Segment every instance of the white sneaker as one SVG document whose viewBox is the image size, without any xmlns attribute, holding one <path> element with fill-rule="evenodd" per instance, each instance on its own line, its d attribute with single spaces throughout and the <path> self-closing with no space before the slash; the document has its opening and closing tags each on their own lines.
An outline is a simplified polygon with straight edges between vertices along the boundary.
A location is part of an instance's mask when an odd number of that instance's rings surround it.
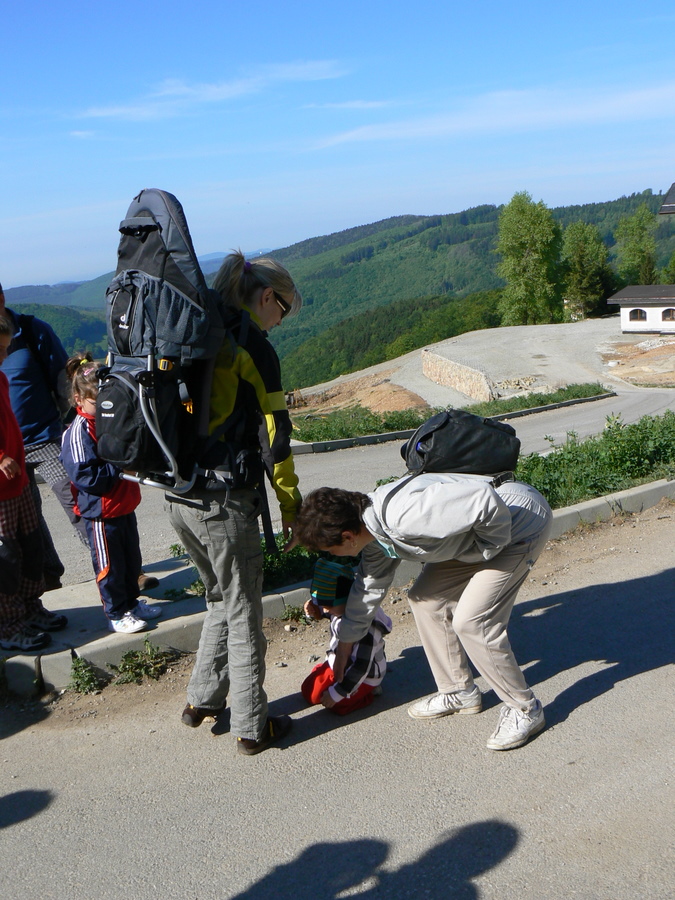
<svg viewBox="0 0 675 900">
<path fill-rule="evenodd" d="M 454 713 L 463 714 L 476 714 L 482 711 L 482 696 L 478 687 L 474 685 L 474 689 L 451 693 L 439 693 L 430 697 L 422 699 L 408 709 L 408 714 L 413 718 L 425 719 L 443 717 Z"/>
<path fill-rule="evenodd" d="M 127 612 L 121 619 L 114 620 L 110 620 L 109 624 L 110 630 L 118 633 L 129 634 L 140 632 L 147 628 L 147 622 L 142 619 L 138 618 L 131 612 Z"/>
<path fill-rule="evenodd" d="M 141 600 L 137 604 L 135 608 L 131 610 L 131 614 L 138 618 L 146 620 L 149 619 L 154 619 L 160 617 L 162 613 L 162 606 L 150 605 Z"/>
<path fill-rule="evenodd" d="M 529 713 L 507 706 L 502 707 L 497 728 L 487 742 L 487 748 L 494 750 L 505 750 L 514 749 L 522 746 L 532 737 L 545 728 L 544 712 L 541 703 L 537 700 L 536 705 Z"/>
</svg>

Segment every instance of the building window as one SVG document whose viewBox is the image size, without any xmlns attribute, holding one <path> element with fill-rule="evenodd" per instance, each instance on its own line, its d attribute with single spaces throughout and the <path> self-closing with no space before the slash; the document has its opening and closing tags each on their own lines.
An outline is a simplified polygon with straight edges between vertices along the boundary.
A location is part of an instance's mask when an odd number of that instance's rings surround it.
<svg viewBox="0 0 675 900">
<path fill-rule="evenodd" d="M 629 321 L 646 321 L 647 317 L 646 311 L 641 309 L 632 309 L 629 314 Z"/>
<path fill-rule="evenodd" d="M 675 321 L 675 309 L 671 308 L 662 311 L 662 321 Z"/>
</svg>

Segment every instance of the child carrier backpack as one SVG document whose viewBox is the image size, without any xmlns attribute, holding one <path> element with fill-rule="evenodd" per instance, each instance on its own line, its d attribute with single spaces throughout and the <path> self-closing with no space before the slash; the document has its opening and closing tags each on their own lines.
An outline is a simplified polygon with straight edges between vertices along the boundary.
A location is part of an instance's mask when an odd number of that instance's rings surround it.
<svg viewBox="0 0 675 900">
<path fill-rule="evenodd" d="M 505 473 L 513 473 L 517 464 L 520 448 L 520 442 L 513 427 L 505 423 L 489 418 L 480 417 L 462 410 L 448 409 L 429 418 L 400 449 L 409 473 L 416 474 L 424 472 L 441 473 L 458 473 L 496 476 Z"/>
<path fill-rule="evenodd" d="M 101 371 L 96 413 L 96 424 L 99 456 L 126 471 L 136 473 L 133 480 L 185 494 L 195 485 L 197 448 L 208 432 L 208 401 L 214 360 L 226 334 L 218 292 L 208 289 L 195 253 L 183 209 L 176 197 L 162 190 L 148 189 L 136 195 L 119 227 L 120 236 L 117 271 L 106 292 L 108 355 L 106 367 Z"/>
</svg>

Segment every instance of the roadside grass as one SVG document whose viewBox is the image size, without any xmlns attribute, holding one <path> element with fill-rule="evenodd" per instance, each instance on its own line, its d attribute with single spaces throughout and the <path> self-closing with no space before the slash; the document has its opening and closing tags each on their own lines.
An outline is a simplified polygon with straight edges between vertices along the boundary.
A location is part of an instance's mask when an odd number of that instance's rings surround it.
<svg viewBox="0 0 675 900">
<path fill-rule="evenodd" d="M 585 383 L 568 385 L 555 391 L 538 393 L 475 404 L 469 407 L 463 407 L 469 412 L 486 417 L 493 416 L 572 400 L 584 399 L 601 395 L 607 393 L 607 389 L 600 383 Z"/>
<path fill-rule="evenodd" d="M 324 414 L 293 414 L 294 439 L 308 443 L 357 437 L 374 434 L 415 429 L 441 408 L 421 410 L 409 410 L 375 413 L 360 406 L 354 406 Z M 583 399 L 605 393 L 606 389 L 600 382 L 570 385 L 550 393 L 537 393 L 462 407 L 475 414 L 482 416 L 498 416 L 502 414 L 575 399 Z"/>
<path fill-rule="evenodd" d="M 662 478 L 675 479 L 675 413 L 667 411 L 660 417 L 647 416 L 632 424 L 624 424 L 619 416 L 608 416 L 603 433 L 581 442 L 575 433 L 569 433 L 563 445 L 556 445 L 551 441 L 552 451 L 546 455 L 531 454 L 520 459 L 516 471 L 517 478 L 534 486 L 544 495 L 553 509 L 565 507 Z"/>
<path fill-rule="evenodd" d="M 375 413 L 360 406 L 354 406 L 324 414 L 309 414 L 293 417 L 293 438 L 308 443 L 322 441 L 335 440 L 403 430 L 416 429 L 432 414 L 439 410 L 406 410 L 381 413 Z"/>
<path fill-rule="evenodd" d="M 71 679 L 66 689 L 81 694 L 98 693 L 110 682 L 111 678 L 102 673 L 90 662 L 85 658 L 73 655 L 71 665 Z"/>
<path fill-rule="evenodd" d="M 151 643 L 147 636 L 141 650 L 128 650 L 121 658 L 119 665 L 107 664 L 112 674 L 105 673 L 85 658 L 73 655 L 71 666 L 71 679 L 66 689 L 81 694 L 99 693 L 110 684 L 141 684 L 144 678 L 158 679 L 170 669 L 171 664 L 187 654 L 175 649 L 161 649 Z"/>
<path fill-rule="evenodd" d="M 108 664 L 114 675 L 114 683 L 119 684 L 135 683 L 140 685 L 145 677 L 156 680 L 167 671 L 170 665 L 184 655 L 181 651 L 170 649 L 163 650 L 151 643 L 146 636 L 142 650 L 129 650 L 121 658 L 119 665 Z"/>
</svg>

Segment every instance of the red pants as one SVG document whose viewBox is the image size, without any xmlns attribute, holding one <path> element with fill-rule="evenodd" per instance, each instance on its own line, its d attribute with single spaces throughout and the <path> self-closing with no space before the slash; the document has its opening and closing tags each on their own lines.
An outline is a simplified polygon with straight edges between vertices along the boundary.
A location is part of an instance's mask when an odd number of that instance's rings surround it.
<svg viewBox="0 0 675 900">
<path fill-rule="evenodd" d="M 301 692 L 310 705 L 320 704 L 322 695 L 330 687 L 335 684 L 335 679 L 328 662 L 325 661 L 316 665 L 301 686 Z M 330 708 L 330 712 L 340 715 L 345 715 L 353 711 L 369 705 L 373 699 L 374 686 L 363 683 L 351 697 L 342 699 Z"/>
</svg>

